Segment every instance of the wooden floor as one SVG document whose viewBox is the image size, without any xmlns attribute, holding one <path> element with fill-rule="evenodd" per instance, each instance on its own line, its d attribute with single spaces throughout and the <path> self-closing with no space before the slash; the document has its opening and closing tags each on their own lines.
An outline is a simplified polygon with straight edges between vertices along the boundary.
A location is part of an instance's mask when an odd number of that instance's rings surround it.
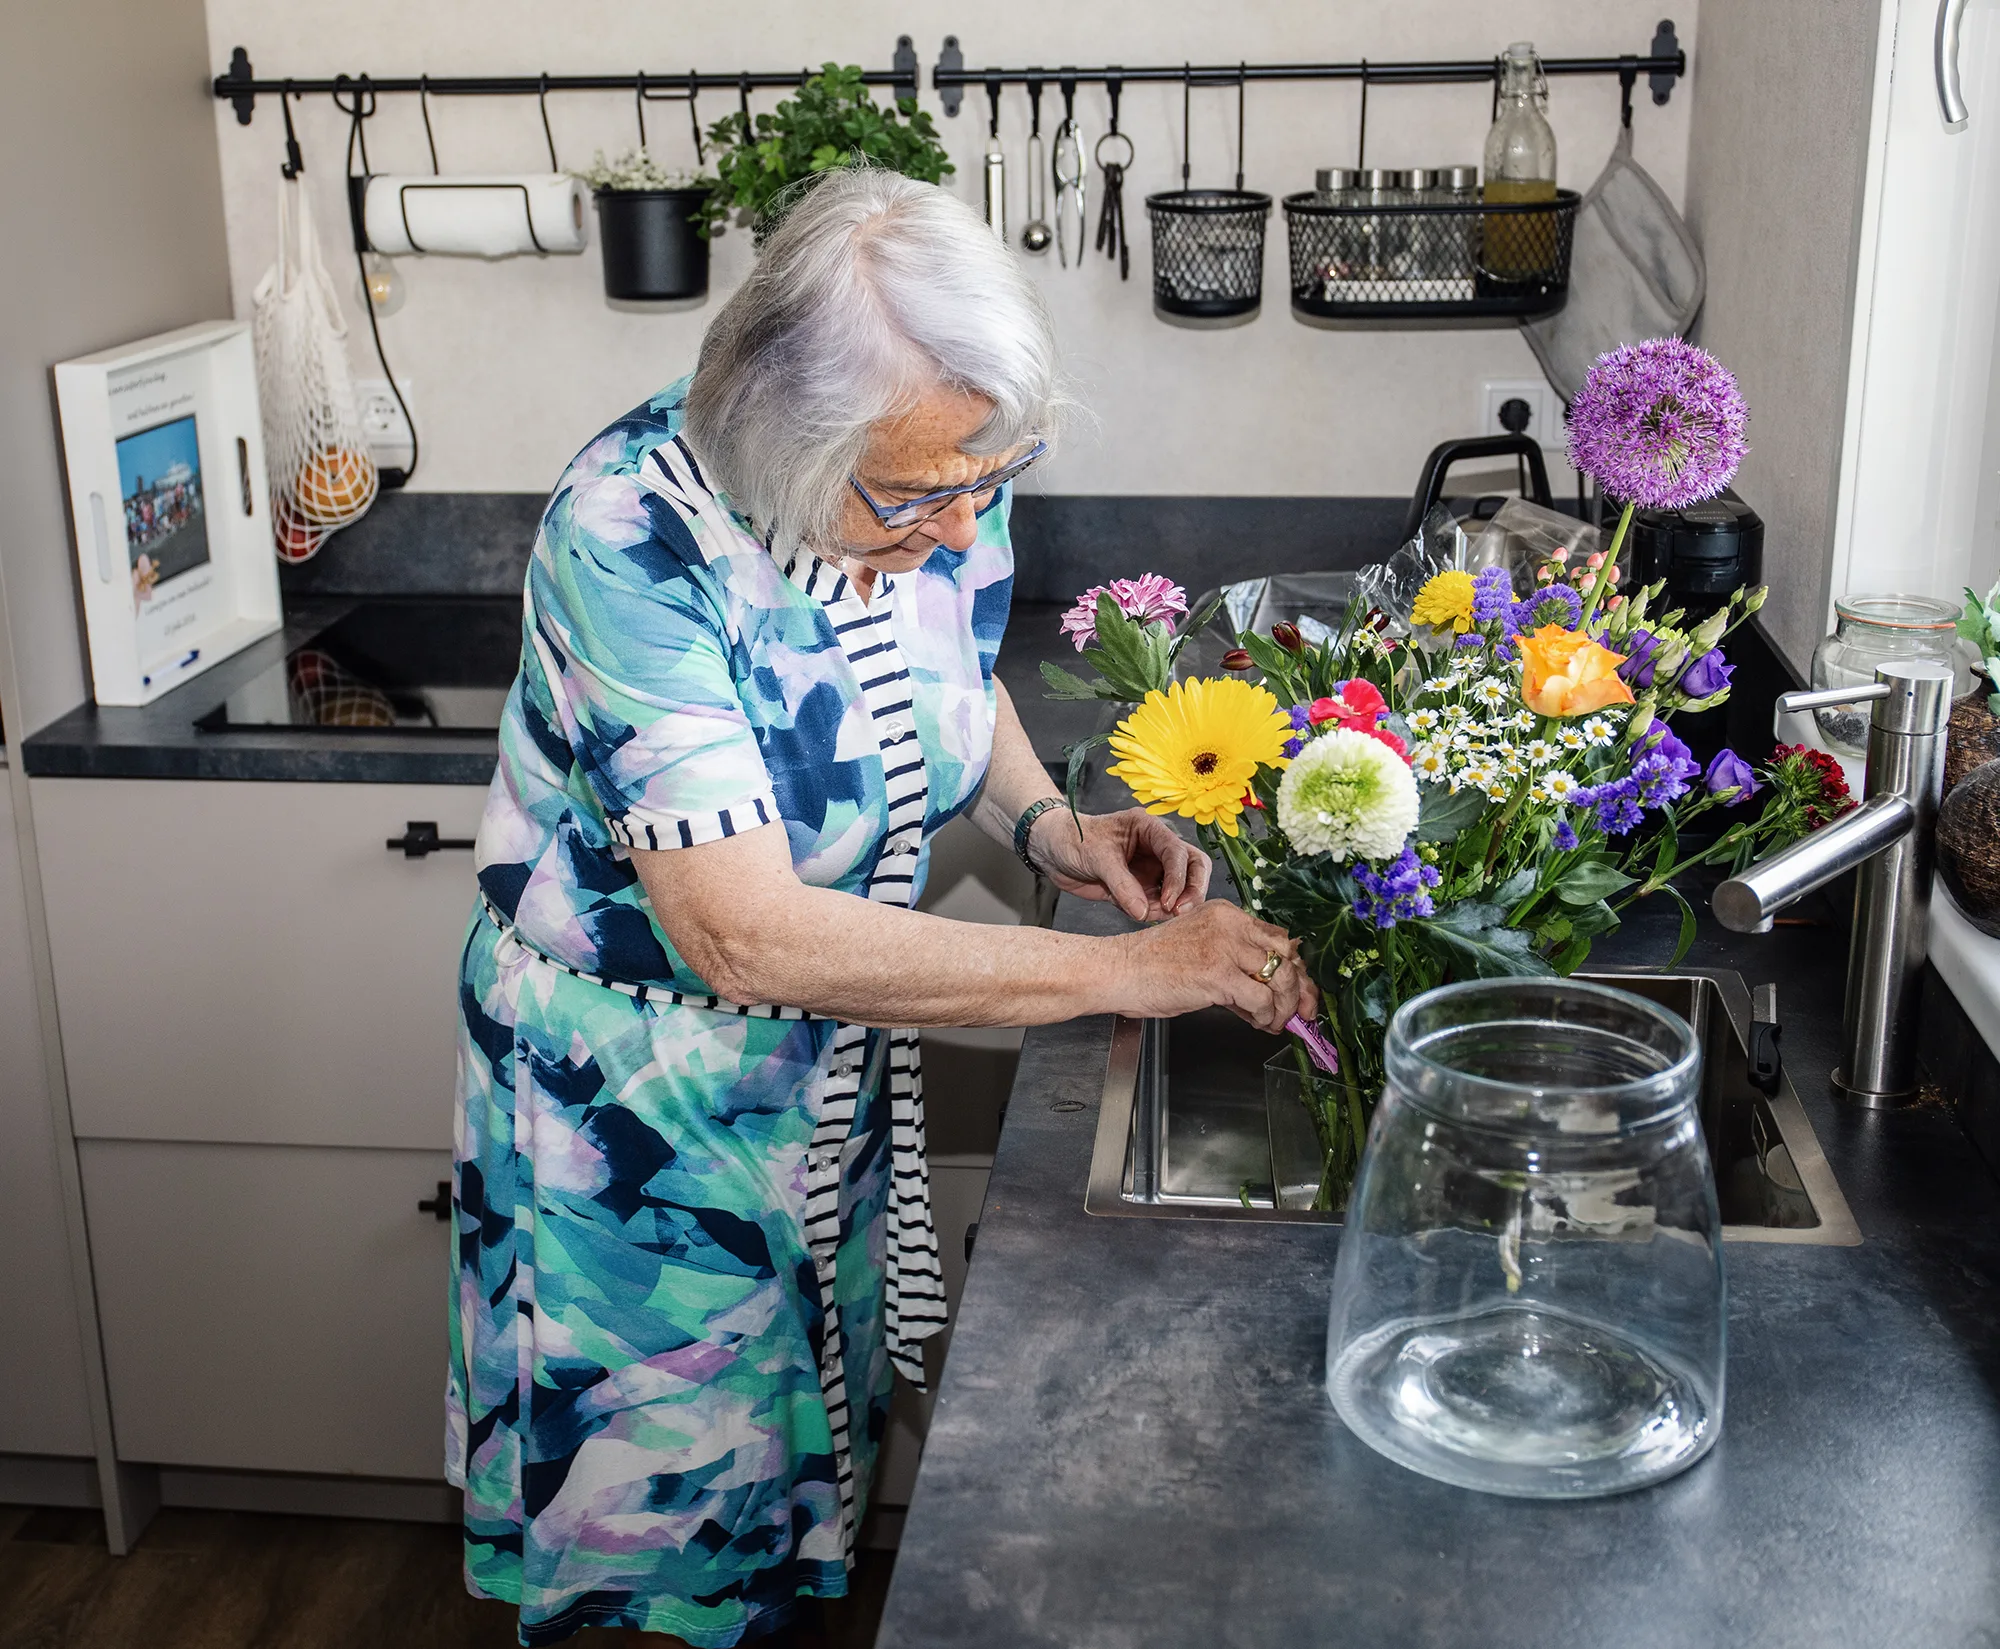
<svg viewBox="0 0 2000 1649">
<path fill-rule="evenodd" d="M 0 1506 L 0 1649 L 414 1649 L 504 1649 L 516 1643 L 514 1611 L 467 1595 L 461 1578 L 458 1530 L 449 1526 L 170 1509 L 158 1513 L 134 1552 L 122 1559 L 109 1556 L 96 1512 Z M 824 1607 L 823 1632 L 762 1640 L 757 1649 L 872 1649 L 894 1554 L 867 1550 L 859 1559 L 849 1598 Z M 580 1649 L 666 1649 L 678 1640 L 634 1632 L 592 1629 L 566 1640 Z"/>
</svg>

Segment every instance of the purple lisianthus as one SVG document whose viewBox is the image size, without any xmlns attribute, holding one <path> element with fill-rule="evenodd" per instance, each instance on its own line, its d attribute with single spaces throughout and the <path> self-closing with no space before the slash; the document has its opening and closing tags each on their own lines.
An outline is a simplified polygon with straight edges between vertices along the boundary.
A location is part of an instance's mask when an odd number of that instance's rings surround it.
<svg viewBox="0 0 2000 1649">
<path fill-rule="evenodd" d="M 1728 688 L 1734 667 L 1727 663 L 1721 649 L 1712 649 L 1690 663 L 1680 677 L 1677 686 L 1688 698 L 1705 698 Z"/>
<path fill-rule="evenodd" d="M 1579 837 L 1567 819 L 1557 821 L 1552 837 L 1552 844 L 1557 851 L 1567 852 L 1575 848 L 1578 844 Z"/>
<path fill-rule="evenodd" d="M 1597 358 L 1572 403 L 1567 424 L 1570 463 L 1598 481 L 1604 492 L 1626 504 L 1655 509 L 1680 509 L 1719 494 L 1731 481 L 1745 454 L 1747 410 L 1734 376 L 1707 352 L 1671 336 L 1620 347 Z"/>
<path fill-rule="evenodd" d="M 1704 775 L 1704 785 L 1709 792 L 1718 796 L 1733 791 L 1723 803 L 1728 806 L 1740 805 L 1762 788 L 1751 766 L 1733 751 L 1725 748 L 1713 759 Z"/>
<path fill-rule="evenodd" d="M 1644 808 L 1659 808 L 1679 799 L 1689 791 L 1690 783 L 1701 771 L 1686 745 L 1663 724 L 1657 724 L 1641 741 L 1629 777 L 1635 785 L 1639 802 Z"/>
<path fill-rule="evenodd" d="M 1632 631 L 1621 643 L 1626 653 L 1626 661 L 1617 668 L 1617 675 L 1633 688 L 1641 690 L 1652 686 L 1658 657 L 1662 647 L 1662 640 L 1650 630 L 1640 628 Z"/>
<path fill-rule="evenodd" d="M 1394 926 L 1399 922 L 1433 915 L 1435 907 L 1429 890 L 1441 882 L 1441 874 L 1435 867 L 1421 863 L 1414 847 L 1406 846 L 1398 857 L 1378 872 L 1362 861 L 1355 864 L 1352 874 L 1358 890 L 1352 903 L 1357 916 L 1383 930 Z"/>
<path fill-rule="evenodd" d="M 1509 574 L 1503 566 L 1491 566 L 1481 570 L 1475 577 L 1472 610 L 1473 623 L 1482 626 L 1502 619 L 1512 607 L 1515 598 Z"/>
</svg>

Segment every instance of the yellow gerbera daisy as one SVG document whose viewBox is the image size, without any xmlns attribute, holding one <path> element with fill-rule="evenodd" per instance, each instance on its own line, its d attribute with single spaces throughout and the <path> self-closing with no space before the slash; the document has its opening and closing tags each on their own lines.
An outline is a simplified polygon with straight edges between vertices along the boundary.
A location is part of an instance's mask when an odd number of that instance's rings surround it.
<svg viewBox="0 0 2000 1649">
<path fill-rule="evenodd" d="M 1172 683 L 1166 693 L 1154 691 L 1112 733 L 1109 746 L 1121 759 L 1106 770 L 1124 779 L 1136 797 L 1153 814 L 1176 813 L 1234 836 L 1249 786 L 1260 766 L 1285 767 L 1284 746 L 1295 732 L 1271 691 L 1239 679 L 1199 679 Z"/>
<path fill-rule="evenodd" d="M 1446 570 L 1435 575 L 1420 589 L 1411 611 L 1411 621 L 1441 630 L 1448 626 L 1456 633 L 1463 634 L 1472 627 L 1475 581 L 1471 574 L 1456 570 Z"/>
</svg>

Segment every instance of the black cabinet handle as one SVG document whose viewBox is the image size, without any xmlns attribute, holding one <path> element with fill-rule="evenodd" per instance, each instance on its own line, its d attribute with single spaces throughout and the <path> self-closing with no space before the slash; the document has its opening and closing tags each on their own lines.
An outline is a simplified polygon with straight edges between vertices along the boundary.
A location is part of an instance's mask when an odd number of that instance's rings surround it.
<svg viewBox="0 0 2000 1649">
<path fill-rule="evenodd" d="M 441 838 L 436 821 L 407 821 L 405 834 L 401 837 L 387 839 L 386 845 L 389 851 L 401 851 L 406 858 L 421 858 L 435 851 L 448 850 L 470 851 L 476 846 L 473 838 Z"/>
<path fill-rule="evenodd" d="M 432 1199 L 420 1199 L 417 1205 L 418 1212 L 431 1213 L 438 1222 L 450 1221 L 452 1212 L 451 1185 L 450 1181 L 438 1181 L 436 1185 L 436 1196 Z"/>
</svg>

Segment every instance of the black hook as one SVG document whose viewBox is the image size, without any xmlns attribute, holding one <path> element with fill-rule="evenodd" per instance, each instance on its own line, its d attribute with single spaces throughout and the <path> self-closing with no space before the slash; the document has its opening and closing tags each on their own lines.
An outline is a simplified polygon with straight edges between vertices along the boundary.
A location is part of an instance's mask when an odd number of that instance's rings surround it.
<svg viewBox="0 0 2000 1649">
<path fill-rule="evenodd" d="M 1369 91 L 1369 65 L 1365 56 L 1360 63 L 1360 104 L 1357 152 L 1357 170 L 1365 170 L 1365 161 L 1368 95 Z"/>
<path fill-rule="evenodd" d="M 1043 80 L 1039 74 L 1031 71 L 1027 77 L 1025 83 L 1031 106 L 1031 137 L 1040 137 L 1040 108 Z"/>
<path fill-rule="evenodd" d="M 1244 189 L 1245 86 L 1246 78 L 1246 63 L 1239 61 L 1238 83 L 1239 99 L 1238 124 L 1238 160 L 1235 178 L 1235 189 L 1240 194 Z"/>
<path fill-rule="evenodd" d="M 561 172 L 552 132 L 546 101 L 549 88 L 549 76 L 545 70 L 540 74 L 540 84 L 538 90 L 538 103 L 550 160 L 551 170 L 555 172 Z"/>
<path fill-rule="evenodd" d="M 1114 64 L 1105 81 L 1109 104 L 1109 135 L 1119 136 L 1120 101 L 1122 90 L 1122 77 Z"/>
<path fill-rule="evenodd" d="M 1191 174 L 1190 155 L 1191 99 L 1191 67 L 1184 59 L 1183 86 L 1183 161 L 1181 170 L 1182 191 L 1188 190 Z"/>
<path fill-rule="evenodd" d="M 434 175 L 441 173 L 428 104 L 428 74 L 420 76 L 420 108 Z"/>
<path fill-rule="evenodd" d="M 281 165 L 281 175 L 288 180 L 294 180 L 303 173 L 304 169 L 301 150 L 296 138 L 290 105 L 293 96 L 292 81 L 288 78 L 281 96 L 281 105 L 285 134 L 286 159 Z"/>
<path fill-rule="evenodd" d="M 739 103 L 742 121 L 742 141 L 747 144 L 751 140 L 752 130 L 752 119 L 749 102 L 750 78 L 747 70 L 739 74 Z"/>
<path fill-rule="evenodd" d="M 1067 72 L 1059 76 L 1058 81 L 1064 104 L 1064 125 L 1074 126 L 1073 113 L 1074 99 L 1077 81 L 1074 72 Z"/>
<path fill-rule="evenodd" d="M 997 142 L 999 135 L 999 122 L 1001 83 L 998 74 L 988 74 L 985 85 L 989 100 L 989 138 Z"/>
<path fill-rule="evenodd" d="M 1636 59 L 1628 54 L 1620 57 L 1619 81 L 1620 91 L 1621 126 L 1630 130 L 1633 115 L 1632 100 L 1638 72 Z"/>
<path fill-rule="evenodd" d="M 646 73 L 641 69 L 636 76 L 636 91 L 635 102 L 639 135 L 639 147 L 642 154 L 647 149 L 647 143 L 644 110 L 644 104 L 646 100 Z"/>
<path fill-rule="evenodd" d="M 697 71 L 691 69 L 688 74 L 687 91 L 692 135 L 698 166 L 705 165 L 705 147 L 698 116 L 697 101 L 699 88 Z"/>
</svg>

